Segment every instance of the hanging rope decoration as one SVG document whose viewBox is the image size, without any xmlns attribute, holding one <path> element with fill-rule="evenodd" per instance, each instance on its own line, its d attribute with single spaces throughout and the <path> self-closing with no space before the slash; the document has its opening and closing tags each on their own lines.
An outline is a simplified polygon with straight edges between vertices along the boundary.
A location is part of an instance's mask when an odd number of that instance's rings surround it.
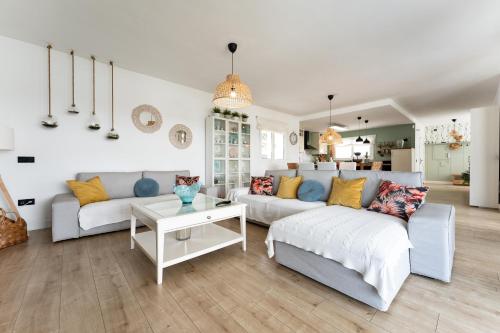
<svg viewBox="0 0 500 333">
<path fill-rule="evenodd" d="M 70 55 L 71 55 L 72 67 L 72 104 L 68 107 L 67 111 L 70 113 L 74 114 L 78 114 L 80 112 L 79 111 L 75 104 L 75 65 L 74 52 L 75 51 L 71 50 Z"/>
<path fill-rule="evenodd" d="M 95 101 L 96 101 L 95 94 L 95 86 L 96 88 L 95 79 L 95 60 L 96 60 L 95 56 L 91 56 L 92 64 L 92 111 L 91 116 L 89 122 L 88 128 L 92 130 L 99 130 L 101 127 L 99 121 L 99 120 L 96 114 L 96 110 Z"/>
<path fill-rule="evenodd" d="M 112 124 L 111 131 L 107 133 L 107 138 L 115 140 L 119 139 L 119 134 L 115 131 L 114 124 L 114 66 L 113 61 L 110 61 L 111 69 L 111 108 Z"/>
<path fill-rule="evenodd" d="M 49 45 L 47 45 L 48 55 L 48 114 L 42 121 L 42 125 L 49 128 L 54 128 L 58 126 L 58 124 L 55 116 L 52 115 L 51 104 L 51 51 L 52 47 L 49 43 Z"/>
</svg>

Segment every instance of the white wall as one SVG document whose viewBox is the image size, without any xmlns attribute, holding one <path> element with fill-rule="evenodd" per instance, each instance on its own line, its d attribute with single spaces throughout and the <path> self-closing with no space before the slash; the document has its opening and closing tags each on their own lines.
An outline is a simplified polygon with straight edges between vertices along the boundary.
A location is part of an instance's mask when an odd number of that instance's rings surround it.
<svg viewBox="0 0 500 333">
<path fill-rule="evenodd" d="M 484 207 L 496 208 L 499 207 L 498 197 L 499 191 L 499 106 L 479 108 L 471 110 L 471 159 L 470 200 L 470 205 Z"/>
<path fill-rule="evenodd" d="M 192 174 L 205 176 L 204 120 L 211 110 L 211 94 L 201 91 L 119 68 L 119 59 L 115 59 L 115 127 L 121 137 L 118 141 L 107 140 L 105 136 L 110 127 L 110 66 L 104 63 L 96 63 L 96 108 L 102 127 L 100 131 L 94 132 L 85 128 L 91 109 L 91 63 L 88 58 L 76 57 L 76 103 L 80 110 L 78 115 L 69 114 L 65 111 L 71 100 L 71 59 L 68 53 L 52 51 L 52 110 L 59 120 L 59 128 L 48 129 L 41 126 L 40 121 L 47 112 L 47 52 L 45 48 L 0 36 L 0 124 L 15 128 L 16 151 L 0 151 L 0 172 L 15 201 L 24 198 L 36 198 L 36 206 L 21 207 L 20 212 L 27 221 L 30 229 L 44 228 L 50 225 L 50 201 L 55 194 L 67 191 L 64 181 L 73 178 L 77 172 L 86 171 L 180 170 L 189 169 Z M 151 104 L 158 108 L 163 117 L 163 126 L 158 132 L 151 134 L 142 133 L 134 127 L 131 118 L 132 109 L 141 104 Z M 252 106 L 243 111 L 248 114 L 255 130 L 255 115 L 287 122 L 290 130 L 298 133 L 299 123 L 298 118 L 257 106 Z M 169 143 L 168 133 L 171 127 L 178 123 L 186 124 L 193 132 L 193 142 L 190 148 L 179 151 Z M 262 160 L 259 155 L 259 134 L 253 130 L 252 175 L 263 175 L 265 168 L 286 168 L 286 161 L 277 162 Z M 298 145 L 290 146 L 287 139 L 286 158 L 293 161 L 298 161 Z M 17 164 L 17 156 L 35 156 L 35 164 Z M 0 201 L 1 207 L 6 205 Z M 225 73 L 221 73 L 221 80 Z"/>
</svg>

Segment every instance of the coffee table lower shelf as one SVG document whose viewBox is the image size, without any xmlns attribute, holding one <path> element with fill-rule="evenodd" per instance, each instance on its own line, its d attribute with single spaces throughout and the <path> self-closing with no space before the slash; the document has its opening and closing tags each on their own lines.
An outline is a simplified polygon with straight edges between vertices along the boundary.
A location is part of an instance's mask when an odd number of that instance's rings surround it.
<svg viewBox="0 0 500 333">
<path fill-rule="evenodd" d="M 183 241 L 179 241 L 175 239 L 175 232 L 165 233 L 163 261 L 162 268 L 167 267 L 214 251 L 243 241 L 244 237 L 240 234 L 215 224 L 207 224 L 192 228 L 191 238 Z M 156 233 L 153 231 L 138 233 L 133 236 L 134 241 L 144 252 L 152 262 L 156 264 Z"/>
</svg>

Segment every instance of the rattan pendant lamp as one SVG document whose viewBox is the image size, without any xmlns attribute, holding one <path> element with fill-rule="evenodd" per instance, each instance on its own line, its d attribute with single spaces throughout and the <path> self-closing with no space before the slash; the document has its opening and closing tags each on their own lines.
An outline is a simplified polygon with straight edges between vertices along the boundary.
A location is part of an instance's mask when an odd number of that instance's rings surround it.
<svg viewBox="0 0 500 333">
<path fill-rule="evenodd" d="M 239 75 L 234 73 L 234 54 L 237 48 L 237 43 L 229 43 L 228 48 L 231 53 L 232 64 L 231 69 L 231 74 L 226 76 L 226 80 L 219 84 L 216 88 L 213 99 L 213 104 L 221 108 L 235 109 L 242 108 L 252 105 L 253 101 L 250 89 L 245 83 L 241 82 Z"/>
<path fill-rule="evenodd" d="M 342 144 L 342 139 L 341 135 L 334 130 L 334 126 L 332 122 L 332 101 L 334 97 L 334 95 L 328 95 L 329 103 L 330 107 L 329 118 L 329 123 L 328 127 L 325 131 L 320 137 L 320 143 L 325 143 L 328 145 Z"/>
</svg>

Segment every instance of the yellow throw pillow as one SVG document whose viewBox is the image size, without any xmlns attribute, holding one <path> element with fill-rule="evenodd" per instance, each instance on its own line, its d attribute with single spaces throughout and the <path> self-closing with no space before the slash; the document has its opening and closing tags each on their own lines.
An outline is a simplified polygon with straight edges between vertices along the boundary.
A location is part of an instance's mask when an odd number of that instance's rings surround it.
<svg viewBox="0 0 500 333">
<path fill-rule="evenodd" d="M 333 177 L 333 181 L 332 190 L 326 205 L 339 205 L 359 209 L 361 208 L 362 194 L 366 178 L 360 178 L 349 180 L 340 179 L 339 177 Z"/>
<path fill-rule="evenodd" d="M 110 199 L 99 177 L 97 176 L 95 177 L 83 182 L 74 180 L 68 180 L 67 183 L 69 187 L 80 202 L 80 206 L 95 202 L 106 201 Z"/>
<path fill-rule="evenodd" d="M 297 192 L 300 185 L 302 181 L 302 176 L 294 177 L 292 177 L 282 176 L 280 182 L 278 190 L 277 197 L 284 199 L 296 199 L 297 197 Z"/>
</svg>

